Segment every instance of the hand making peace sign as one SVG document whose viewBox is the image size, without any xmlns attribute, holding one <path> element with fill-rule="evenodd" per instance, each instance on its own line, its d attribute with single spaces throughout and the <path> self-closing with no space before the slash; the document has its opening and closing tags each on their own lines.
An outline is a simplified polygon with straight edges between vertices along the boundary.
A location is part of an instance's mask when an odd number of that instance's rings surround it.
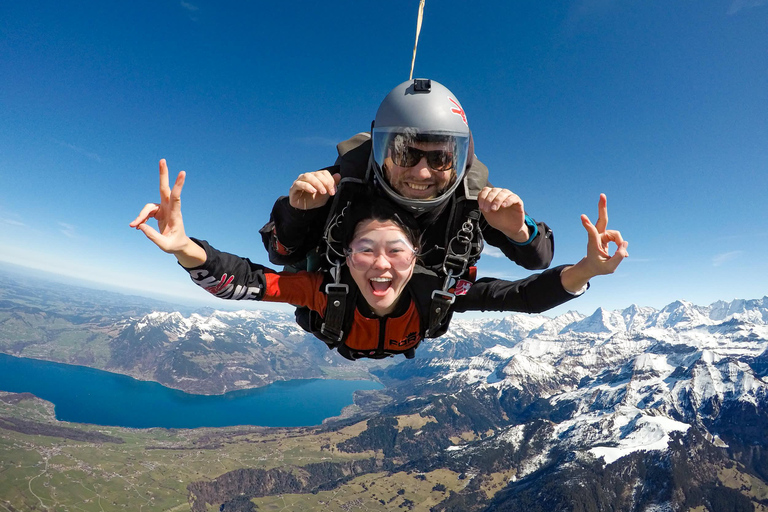
<svg viewBox="0 0 768 512">
<path fill-rule="evenodd" d="M 205 251 L 191 240 L 185 233 L 181 210 L 181 203 L 180 198 L 186 175 L 184 171 L 180 171 L 171 190 L 169 183 L 168 168 L 165 159 L 159 161 L 160 203 L 147 203 L 137 217 L 128 225 L 141 231 L 164 252 L 174 254 L 184 267 L 190 268 L 200 265 L 206 261 Z M 151 218 L 157 219 L 158 229 L 157 231 L 146 223 Z"/>
</svg>

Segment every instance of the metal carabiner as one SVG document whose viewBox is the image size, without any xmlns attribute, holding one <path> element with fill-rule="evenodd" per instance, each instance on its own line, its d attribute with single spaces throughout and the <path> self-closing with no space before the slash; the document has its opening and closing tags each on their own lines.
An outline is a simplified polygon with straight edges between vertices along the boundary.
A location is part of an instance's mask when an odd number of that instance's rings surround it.
<svg viewBox="0 0 768 512">
<path fill-rule="evenodd" d="M 345 256 L 342 250 L 336 248 L 344 243 L 334 232 L 341 229 L 343 218 L 349 207 L 349 202 L 340 213 L 333 217 L 329 223 L 323 235 L 323 240 L 325 241 L 326 247 L 325 253 L 326 259 L 333 267 L 339 264 L 340 262 L 334 258 L 340 258 L 342 261 L 345 260 Z"/>
</svg>

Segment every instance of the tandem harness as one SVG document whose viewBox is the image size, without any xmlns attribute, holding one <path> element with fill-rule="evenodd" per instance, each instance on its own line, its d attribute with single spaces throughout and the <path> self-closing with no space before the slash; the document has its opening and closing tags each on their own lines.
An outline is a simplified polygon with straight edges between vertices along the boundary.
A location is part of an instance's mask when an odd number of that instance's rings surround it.
<svg viewBox="0 0 768 512">
<path fill-rule="evenodd" d="M 323 317 L 307 308 L 296 308 L 296 318 L 299 325 L 325 342 L 329 348 L 342 349 L 352 323 L 357 299 L 357 288 L 353 286 L 348 272 L 343 270 L 346 260 L 342 245 L 342 224 L 345 210 L 352 202 L 357 194 L 368 191 L 373 186 L 369 160 L 371 156 L 371 139 L 369 133 L 360 133 L 336 145 L 339 156 L 334 166 L 327 169 L 332 174 L 338 173 L 342 176 L 327 218 L 320 247 L 308 255 L 308 263 L 315 269 L 325 269 L 328 273 L 324 290 L 327 295 L 327 306 Z M 483 247 L 483 239 L 479 224 L 481 215 L 476 202 L 473 197 L 487 182 L 487 168 L 475 160 L 464 181 L 465 194 L 456 194 L 448 203 L 447 221 L 443 233 L 430 241 L 431 246 L 426 252 L 445 253 L 443 258 L 438 257 L 425 268 L 417 267 L 411 280 L 414 285 L 418 284 L 414 297 L 424 329 L 423 337 L 438 337 L 446 332 L 450 318 L 450 309 L 455 300 L 451 287 L 456 279 L 462 277 L 470 281 L 475 280 L 472 266 L 479 257 Z M 409 350 L 405 357 L 413 357 L 413 351 Z"/>
<path fill-rule="evenodd" d="M 339 186 L 323 236 L 325 257 L 333 281 L 325 285 L 327 304 L 323 322 L 320 328 L 321 338 L 332 348 L 336 348 L 345 342 L 345 333 L 344 329 L 347 312 L 354 309 L 354 303 L 348 304 L 352 298 L 348 284 L 342 282 L 342 266 L 347 262 L 342 245 L 342 228 L 345 214 L 351 206 L 353 198 L 364 187 L 368 186 L 365 182 L 357 178 L 343 178 Z M 460 227 L 452 238 L 447 242 L 440 275 L 444 276 L 441 286 L 432 290 L 429 303 L 424 312 L 422 318 L 426 318 L 426 327 L 423 338 L 432 338 L 440 336 L 447 330 L 446 319 L 455 300 L 455 295 L 451 290 L 457 279 L 465 275 L 482 250 L 483 244 L 479 223 L 481 214 L 477 207 L 469 210 Z M 449 223 L 449 227 L 455 223 Z"/>
</svg>

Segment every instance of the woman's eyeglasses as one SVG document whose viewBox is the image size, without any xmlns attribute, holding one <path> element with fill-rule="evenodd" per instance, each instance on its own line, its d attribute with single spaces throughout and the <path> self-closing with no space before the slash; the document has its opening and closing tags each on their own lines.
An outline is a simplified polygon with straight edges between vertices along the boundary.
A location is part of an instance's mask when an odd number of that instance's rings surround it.
<svg viewBox="0 0 768 512">
<path fill-rule="evenodd" d="M 440 150 L 423 150 L 413 147 L 404 145 L 397 148 L 392 148 L 391 153 L 392 159 L 395 164 L 401 167 L 413 167 L 425 156 L 428 166 L 433 169 L 441 172 L 451 170 L 454 166 L 454 155 L 452 151 Z"/>
<path fill-rule="evenodd" d="M 399 241 L 393 244 L 386 244 L 382 246 L 378 244 L 353 244 L 346 252 L 347 260 L 349 265 L 357 270 L 365 271 L 371 268 L 376 260 L 381 256 L 387 260 L 392 268 L 398 271 L 403 271 L 408 270 L 416 257 L 417 252 L 414 248 L 402 241 Z"/>
</svg>

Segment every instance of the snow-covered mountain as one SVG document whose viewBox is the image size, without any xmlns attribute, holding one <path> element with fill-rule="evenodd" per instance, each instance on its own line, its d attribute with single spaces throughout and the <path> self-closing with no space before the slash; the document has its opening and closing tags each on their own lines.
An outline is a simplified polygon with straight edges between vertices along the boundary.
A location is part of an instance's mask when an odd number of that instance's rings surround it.
<svg viewBox="0 0 768 512">
<path fill-rule="evenodd" d="M 475 481 L 435 510 L 479 510 L 488 511 L 603 510 L 664 511 L 687 510 L 768 510 L 763 490 L 768 486 L 768 299 L 720 302 L 704 307 L 679 300 L 659 310 L 634 305 L 620 312 L 600 309 L 588 316 L 572 312 L 555 318 L 514 314 L 503 319 L 456 321 L 444 338 L 424 341 L 415 360 L 401 362 L 380 372 L 394 403 L 369 422 L 367 430 L 339 447 L 345 451 L 383 450 L 384 456 L 411 460 L 409 467 L 427 472 L 439 467 L 449 468 Z M 489 502 L 478 489 L 500 475 L 508 479 L 508 485 Z M 426 419 L 424 427 L 413 429 L 398 427 L 401 418 L 415 414 Z"/>
<path fill-rule="evenodd" d="M 8 282 L 1 293 L 0 330 L 3 352 L 118 371 L 194 392 L 213 393 L 264 385 L 276 380 L 299 378 L 379 378 L 387 387 L 356 396 L 356 406 L 322 428 L 343 431 L 329 453 L 355 452 L 353 468 L 321 464 L 305 469 L 317 488 L 332 488 L 350 475 L 382 471 L 448 477 L 447 469 L 467 484 L 431 510 L 544 512 L 549 510 L 712 511 L 768 510 L 768 298 L 719 302 L 703 307 L 679 300 L 659 310 L 634 305 L 622 311 L 597 310 L 589 316 L 573 312 L 555 317 L 515 314 L 499 319 L 454 320 L 451 330 L 439 339 L 422 342 L 415 359 L 348 362 L 296 326 L 292 315 L 264 312 L 158 312 L 167 305 L 146 304 L 111 295 L 94 301 L 93 293 L 30 287 Z M 258 495 L 258 489 L 242 486 L 250 473 L 233 471 L 212 482 L 201 482 L 198 497 L 215 495 L 223 502 Z M 302 486 L 293 481 L 279 492 L 294 492 Z M 368 424 L 350 429 L 343 428 L 362 419 Z"/>
<path fill-rule="evenodd" d="M 246 311 L 232 312 L 216 311 L 208 315 L 194 313 L 186 316 L 176 312 L 154 312 L 135 318 L 125 319 L 119 325 L 120 333 L 109 342 L 110 356 L 107 369 L 155 381 L 190 392 L 208 394 L 263 386 L 279 380 L 322 378 L 329 374 L 340 377 L 355 378 L 371 377 L 365 363 L 347 361 L 298 326 L 291 315 L 262 311 Z"/>
<path fill-rule="evenodd" d="M 514 480 L 543 472 L 555 462 L 562 472 L 566 460 L 610 465 L 631 455 L 669 457 L 672 449 L 690 442 L 691 429 L 710 447 L 729 449 L 742 464 L 758 466 L 768 477 L 768 456 L 751 454 L 745 461 L 738 459 L 748 445 L 768 446 L 768 304 L 768 298 L 717 303 L 704 307 L 679 300 L 659 310 L 634 305 L 620 312 L 599 309 L 589 316 L 571 313 L 554 318 L 513 314 L 501 320 L 458 322 L 441 340 L 427 341 L 419 349 L 421 359 L 391 368 L 388 373 L 415 394 L 437 397 L 421 407 L 420 414 L 428 416 L 450 397 L 466 405 L 468 395 L 479 403 L 496 402 L 510 421 L 499 421 L 499 428 L 485 438 L 446 447 L 450 456 L 467 463 L 508 451 L 516 462 Z M 658 510 L 676 510 L 668 502 Z M 478 347 L 487 347 L 470 355 Z"/>
<path fill-rule="evenodd" d="M 745 358 L 751 361 L 765 356 L 768 337 L 768 298 L 757 301 L 738 301 L 738 308 L 722 302 L 701 308 L 679 300 L 659 311 L 646 307 L 632 306 L 622 311 L 607 311 L 601 308 L 587 317 L 573 312 L 553 318 L 514 314 L 500 320 L 462 322 L 458 320 L 446 336 L 438 340 L 427 340 L 419 349 L 420 356 L 428 359 L 432 374 L 438 375 L 434 380 L 447 382 L 452 389 L 460 389 L 469 384 L 484 382 L 496 387 L 541 385 L 542 381 L 552 380 L 556 390 L 565 391 L 564 385 L 579 387 L 582 380 L 604 380 L 613 372 L 623 377 L 632 376 L 635 360 L 656 361 L 656 365 L 666 365 L 670 374 L 679 367 L 687 367 L 702 357 L 710 358 L 713 364 L 727 357 Z M 468 352 L 477 347 L 487 347 L 461 359 L 454 356 L 461 352 Z M 757 369 L 760 376 L 765 374 L 765 369 Z"/>
<path fill-rule="evenodd" d="M 768 412 L 768 299 L 720 302 L 704 307 L 679 300 L 659 310 L 634 305 L 620 312 L 598 309 L 590 316 L 572 312 L 552 318 L 541 315 L 513 314 L 501 319 L 455 320 L 449 332 L 440 339 L 423 341 L 415 361 L 394 360 L 380 375 L 383 380 L 407 385 L 411 394 L 469 393 L 500 396 L 517 392 L 545 401 L 538 405 L 558 412 L 547 442 L 550 451 L 567 449 L 600 458 L 609 463 L 637 450 L 664 450 L 673 432 L 685 432 L 692 425 L 713 439 L 720 439 L 716 426 L 724 409 L 748 405 Z M 301 361 L 289 368 L 313 368 L 319 359 L 327 366 L 345 365 L 345 361 L 335 361 L 326 347 L 296 326 L 291 316 L 264 312 L 216 312 L 208 316 L 153 313 L 128 322 L 113 344 L 113 360 L 129 367 L 154 364 L 165 381 L 175 382 L 209 378 L 217 372 L 223 388 L 246 387 L 281 378 L 274 361 Z M 218 364 L 199 373 L 208 353 Z M 222 364 L 220 352 L 228 353 Z M 507 436 L 501 428 L 499 440 Z M 539 466 L 530 463 L 531 472 Z M 547 459 L 539 454 L 542 465 Z"/>
<path fill-rule="evenodd" d="M 768 510 L 768 313 L 768 297 L 698 306 L 679 300 L 659 310 L 635 305 L 618 312 L 600 308 L 590 315 L 571 312 L 558 316 L 513 314 L 503 318 L 463 320 L 457 317 L 446 336 L 421 343 L 415 359 L 349 362 L 296 326 L 292 315 L 267 312 L 213 312 L 190 314 L 157 311 L 95 321 L 90 313 L 77 325 L 71 317 L 15 310 L 4 326 L 39 325 L 42 332 L 51 332 L 65 320 L 85 332 L 95 331 L 92 341 L 109 340 L 104 346 L 85 345 L 75 355 L 83 359 L 87 352 L 110 354 L 105 367 L 194 392 L 211 393 L 264 385 L 276 380 L 296 378 L 379 378 L 386 388 L 357 396 L 356 406 L 323 427 L 333 431 L 365 418 L 368 427 L 350 429 L 332 449 L 343 452 L 384 454 L 356 468 L 355 472 L 402 471 L 434 475 L 449 470 L 468 482 L 462 491 L 449 494 L 434 510 L 488 511 L 631 510 L 636 512 L 690 510 Z M 261 491 L 243 489 L 245 474 L 234 471 L 213 482 L 200 482 L 199 496 L 208 496 L 213 487 L 223 502 Z M 322 464 L 309 472 L 319 479 L 331 469 Z M 37 344 L 16 344 L 14 348 L 41 350 Z"/>
</svg>

